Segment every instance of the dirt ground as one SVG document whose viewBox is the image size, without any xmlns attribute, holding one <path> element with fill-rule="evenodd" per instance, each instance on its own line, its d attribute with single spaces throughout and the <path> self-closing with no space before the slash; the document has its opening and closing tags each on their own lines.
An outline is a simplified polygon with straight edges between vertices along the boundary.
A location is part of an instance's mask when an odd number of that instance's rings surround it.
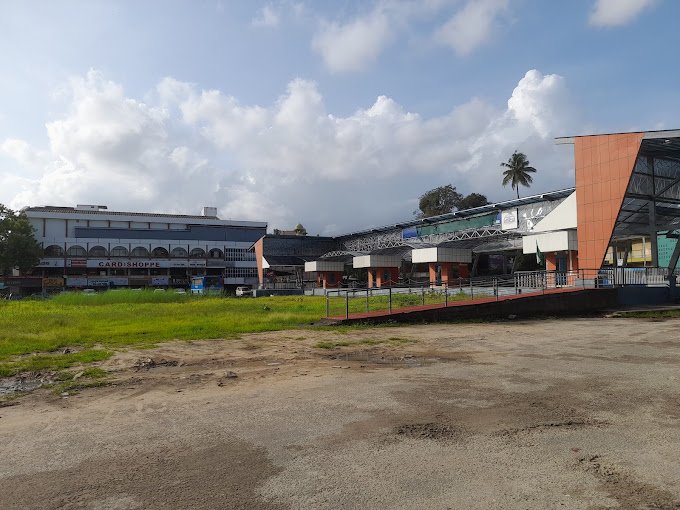
<svg viewBox="0 0 680 510">
<path fill-rule="evenodd" d="M 236 341 L 173 342 L 152 350 L 122 352 L 101 366 L 111 371 L 111 386 L 87 389 L 63 398 L 44 388 L 0 410 L 0 509 L 15 509 L 554 509 L 680 509 L 680 320 L 572 319 L 480 324 L 407 326 L 358 330 L 347 333 L 307 330 L 248 335 Z M 350 343 L 325 350 L 316 346 L 319 341 Z"/>
</svg>

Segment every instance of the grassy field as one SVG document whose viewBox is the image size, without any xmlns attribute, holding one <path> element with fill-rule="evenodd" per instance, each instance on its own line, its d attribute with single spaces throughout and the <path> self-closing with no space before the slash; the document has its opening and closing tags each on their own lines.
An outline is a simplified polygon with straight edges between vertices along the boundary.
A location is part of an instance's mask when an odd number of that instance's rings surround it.
<svg viewBox="0 0 680 510">
<path fill-rule="evenodd" d="M 242 333 L 288 329 L 313 322 L 325 315 L 325 301 L 323 297 L 304 297 L 300 296 L 248 299 L 197 296 L 120 290 L 89 295 L 80 293 L 66 293 L 45 301 L 0 301 L 0 376 L 12 375 L 20 372 L 67 368 L 77 364 L 103 360 L 110 356 L 113 349 L 130 346 L 141 347 L 151 346 L 163 341 L 224 338 L 233 338 Z"/>
</svg>

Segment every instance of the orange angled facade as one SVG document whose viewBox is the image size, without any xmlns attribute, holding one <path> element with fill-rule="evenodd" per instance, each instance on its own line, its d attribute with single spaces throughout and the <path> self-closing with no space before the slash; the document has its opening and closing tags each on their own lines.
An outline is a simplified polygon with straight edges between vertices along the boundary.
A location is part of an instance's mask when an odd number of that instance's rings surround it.
<svg viewBox="0 0 680 510">
<path fill-rule="evenodd" d="M 578 266 L 585 269 L 600 267 L 607 251 L 612 233 L 633 171 L 644 133 L 606 134 L 574 137 L 574 143 L 578 236 Z"/>
</svg>

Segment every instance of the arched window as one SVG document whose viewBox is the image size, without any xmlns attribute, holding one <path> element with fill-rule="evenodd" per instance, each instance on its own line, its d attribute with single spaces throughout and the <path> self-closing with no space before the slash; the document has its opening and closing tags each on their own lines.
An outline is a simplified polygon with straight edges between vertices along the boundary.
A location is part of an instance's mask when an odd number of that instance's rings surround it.
<svg viewBox="0 0 680 510">
<path fill-rule="evenodd" d="M 185 248 L 179 247 L 177 247 L 171 250 L 171 257 L 176 258 L 186 258 L 188 257 L 188 253 Z"/>
<path fill-rule="evenodd" d="M 67 253 L 68 257 L 85 257 L 87 254 L 86 249 L 81 246 L 76 245 L 68 248 Z"/>
<path fill-rule="evenodd" d="M 132 257 L 149 257 L 149 252 L 146 248 L 142 247 L 135 247 L 130 253 L 131 258 Z"/>
<path fill-rule="evenodd" d="M 190 254 L 190 258 L 205 258 L 205 252 L 203 249 L 199 248 L 195 248 L 191 250 Z"/>
<path fill-rule="evenodd" d="M 121 246 L 117 246 L 111 249 L 111 256 L 114 257 L 124 257 L 128 256 L 128 249 L 125 247 Z"/>
<path fill-rule="evenodd" d="M 168 256 L 168 250 L 162 247 L 157 247 L 152 250 L 152 253 L 153 257 L 160 258 L 167 258 Z"/>
<path fill-rule="evenodd" d="M 100 246 L 95 246 L 89 249 L 89 256 L 94 257 L 106 257 L 107 255 L 107 251 L 104 247 Z"/>
<path fill-rule="evenodd" d="M 209 251 L 209 258 L 218 259 L 224 259 L 224 255 L 222 251 L 220 249 L 214 248 Z"/>
<path fill-rule="evenodd" d="M 63 249 L 60 246 L 56 245 L 51 245 L 47 247 L 46 247 L 44 251 L 44 255 L 47 257 L 62 257 L 64 253 Z"/>
</svg>

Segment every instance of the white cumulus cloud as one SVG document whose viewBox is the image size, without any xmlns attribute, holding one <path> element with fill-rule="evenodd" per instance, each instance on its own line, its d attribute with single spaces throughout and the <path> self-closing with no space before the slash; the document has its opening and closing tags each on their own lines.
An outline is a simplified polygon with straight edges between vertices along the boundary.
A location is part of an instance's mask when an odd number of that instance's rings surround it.
<svg viewBox="0 0 680 510">
<path fill-rule="evenodd" d="M 313 49 L 320 54 L 329 70 L 336 72 L 358 71 L 364 69 L 374 61 L 391 40 L 393 36 L 393 29 L 386 13 L 379 8 L 367 15 L 356 19 L 346 24 L 340 24 L 336 22 L 325 22 L 314 38 L 312 44 Z"/>
<path fill-rule="evenodd" d="M 596 0 L 596 1 L 590 16 L 590 23 L 595 26 L 606 27 L 619 26 L 624 25 L 632 21 L 636 18 L 646 9 L 652 6 L 656 0 Z"/>
<path fill-rule="evenodd" d="M 146 102 L 127 96 L 122 86 L 95 72 L 69 82 L 70 95 L 64 115 L 47 124 L 49 147 L 41 150 L 11 139 L 0 142 L 0 154 L 19 162 L 20 170 L 0 166 L 0 201 L 18 209 L 27 205 L 93 203 L 107 204 L 111 209 L 195 213 L 204 205 L 216 205 L 224 218 L 266 220 L 272 228 L 288 228 L 301 221 L 311 233 L 339 233 L 368 226 L 389 223 L 410 217 L 420 194 L 436 186 L 452 182 L 461 192 L 481 192 L 493 199 L 510 198 L 512 191 L 500 188 L 500 165 L 516 148 L 526 153 L 538 171 L 533 189 L 537 192 L 573 185 L 569 152 L 554 147 L 552 137 L 574 132 L 574 110 L 563 78 L 532 70 L 520 79 L 505 105 L 496 106 L 476 98 L 452 107 L 448 113 L 429 118 L 408 110 L 386 95 L 344 117 L 328 112 L 321 91 L 313 81 L 293 79 L 285 91 L 268 105 L 249 105 L 220 90 L 200 90 L 196 85 L 167 78 L 161 81 Z"/>
<path fill-rule="evenodd" d="M 507 10 L 508 6 L 508 0 L 468 0 L 464 7 L 457 12 L 442 26 L 435 32 L 435 40 L 439 43 L 450 47 L 460 56 L 466 56 L 485 43 L 490 39 L 497 28 L 500 19 Z"/>
</svg>

